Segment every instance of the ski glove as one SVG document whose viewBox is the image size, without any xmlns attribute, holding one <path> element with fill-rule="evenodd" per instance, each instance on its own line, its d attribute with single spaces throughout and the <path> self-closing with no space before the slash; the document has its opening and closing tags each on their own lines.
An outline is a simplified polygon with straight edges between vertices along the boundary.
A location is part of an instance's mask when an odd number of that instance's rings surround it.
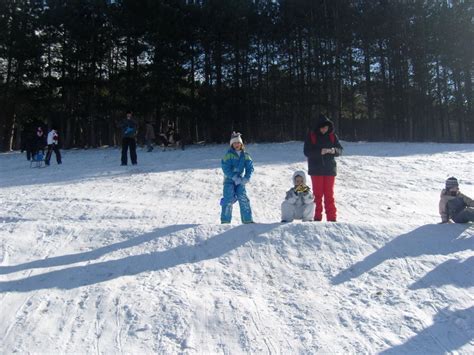
<svg viewBox="0 0 474 355">
<path fill-rule="evenodd" d="M 248 183 L 250 181 L 246 178 L 242 178 L 241 181 L 242 184 L 244 185 Z"/>
</svg>

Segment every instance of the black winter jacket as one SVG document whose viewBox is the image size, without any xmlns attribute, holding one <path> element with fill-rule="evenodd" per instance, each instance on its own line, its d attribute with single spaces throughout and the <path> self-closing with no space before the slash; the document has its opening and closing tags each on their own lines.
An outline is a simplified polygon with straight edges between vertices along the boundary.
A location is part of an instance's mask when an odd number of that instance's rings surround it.
<svg viewBox="0 0 474 355">
<path fill-rule="evenodd" d="M 47 145 L 47 139 L 45 135 L 44 134 L 41 136 L 35 135 L 34 140 L 33 138 L 32 149 L 33 147 L 32 151 L 34 151 L 43 150 Z"/>
<path fill-rule="evenodd" d="M 308 174 L 312 176 L 337 176 L 337 166 L 335 158 L 341 155 L 343 150 L 338 138 L 334 133 L 334 127 L 332 122 L 324 116 L 321 116 L 317 127 L 308 134 L 305 140 L 304 147 L 304 153 L 308 160 Z M 324 148 L 335 148 L 335 154 L 328 154 L 322 155 L 320 151 Z M 324 135 L 320 133 L 320 128 L 327 125 L 329 129 Z M 332 135 L 334 142 L 330 139 Z"/>
<path fill-rule="evenodd" d="M 126 119 L 122 122 L 121 126 L 122 132 L 122 137 L 125 138 L 135 138 L 137 131 L 138 126 L 136 121 L 132 119 Z"/>
</svg>

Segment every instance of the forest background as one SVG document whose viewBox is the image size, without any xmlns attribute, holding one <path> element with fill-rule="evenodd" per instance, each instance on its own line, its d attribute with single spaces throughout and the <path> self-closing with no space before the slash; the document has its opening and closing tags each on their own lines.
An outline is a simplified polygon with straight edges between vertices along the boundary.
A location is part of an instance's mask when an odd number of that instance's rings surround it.
<svg viewBox="0 0 474 355">
<path fill-rule="evenodd" d="M 139 0 L 35 0 L 1 0 L 0 5 L 0 150 L 20 149 L 25 134 L 39 124 L 58 127 L 63 148 L 115 145 L 120 143 L 119 123 L 125 118 L 125 111 L 132 110 L 142 129 L 146 121 L 152 121 L 158 134 L 172 123 L 187 142 L 226 142 L 232 130 L 242 131 L 247 142 L 302 140 L 322 112 L 332 119 L 341 138 L 346 140 L 474 142 L 473 86 L 474 56 L 474 5 L 473 1 L 345 0 Z M 140 129 L 139 141 L 145 130 Z"/>
</svg>

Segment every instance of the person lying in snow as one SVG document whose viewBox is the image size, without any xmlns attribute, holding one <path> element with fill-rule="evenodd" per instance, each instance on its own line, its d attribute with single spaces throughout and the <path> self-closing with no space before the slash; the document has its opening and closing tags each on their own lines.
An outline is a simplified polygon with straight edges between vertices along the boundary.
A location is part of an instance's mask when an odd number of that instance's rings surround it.
<svg viewBox="0 0 474 355">
<path fill-rule="evenodd" d="M 314 198 L 310 188 L 306 184 L 306 175 L 304 171 L 296 171 L 293 175 L 292 179 L 294 186 L 286 193 L 286 197 L 281 206 L 282 222 L 291 222 L 295 219 L 301 219 L 304 221 L 313 221 L 314 211 L 315 209 Z"/>
<path fill-rule="evenodd" d="M 445 187 L 441 193 L 439 205 L 439 211 L 442 221 L 441 223 L 447 223 L 451 220 L 457 223 L 466 223 L 474 221 L 474 201 L 459 191 L 459 185 L 458 181 L 455 177 L 451 177 L 446 180 Z"/>
</svg>

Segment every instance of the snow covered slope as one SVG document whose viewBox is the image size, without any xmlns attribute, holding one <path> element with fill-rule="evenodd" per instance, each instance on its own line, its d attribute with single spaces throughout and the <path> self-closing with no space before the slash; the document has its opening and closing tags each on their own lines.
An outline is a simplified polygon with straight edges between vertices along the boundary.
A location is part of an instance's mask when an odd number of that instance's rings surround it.
<svg viewBox="0 0 474 355">
<path fill-rule="evenodd" d="M 336 192 L 339 223 L 280 223 L 280 205 L 295 169 L 307 169 L 300 142 L 279 144 L 252 144 L 247 147 L 253 157 L 256 170 L 248 189 L 257 225 L 240 225 L 236 207 L 233 225 L 219 225 L 219 201 L 222 193 L 220 163 L 227 146 L 190 147 L 187 151 L 139 152 L 139 167 L 119 167 L 119 149 L 64 151 L 63 165 L 33 170 L 19 153 L 0 154 L 0 353 L 24 352 L 135 353 L 264 353 L 380 353 L 384 354 L 474 352 L 474 226 L 470 225 L 438 225 L 437 198 L 447 176 L 459 177 L 462 191 L 474 197 L 474 145 L 362 143 L 345 143 L 345 156 L 340 158 Z"/>
</svg>

